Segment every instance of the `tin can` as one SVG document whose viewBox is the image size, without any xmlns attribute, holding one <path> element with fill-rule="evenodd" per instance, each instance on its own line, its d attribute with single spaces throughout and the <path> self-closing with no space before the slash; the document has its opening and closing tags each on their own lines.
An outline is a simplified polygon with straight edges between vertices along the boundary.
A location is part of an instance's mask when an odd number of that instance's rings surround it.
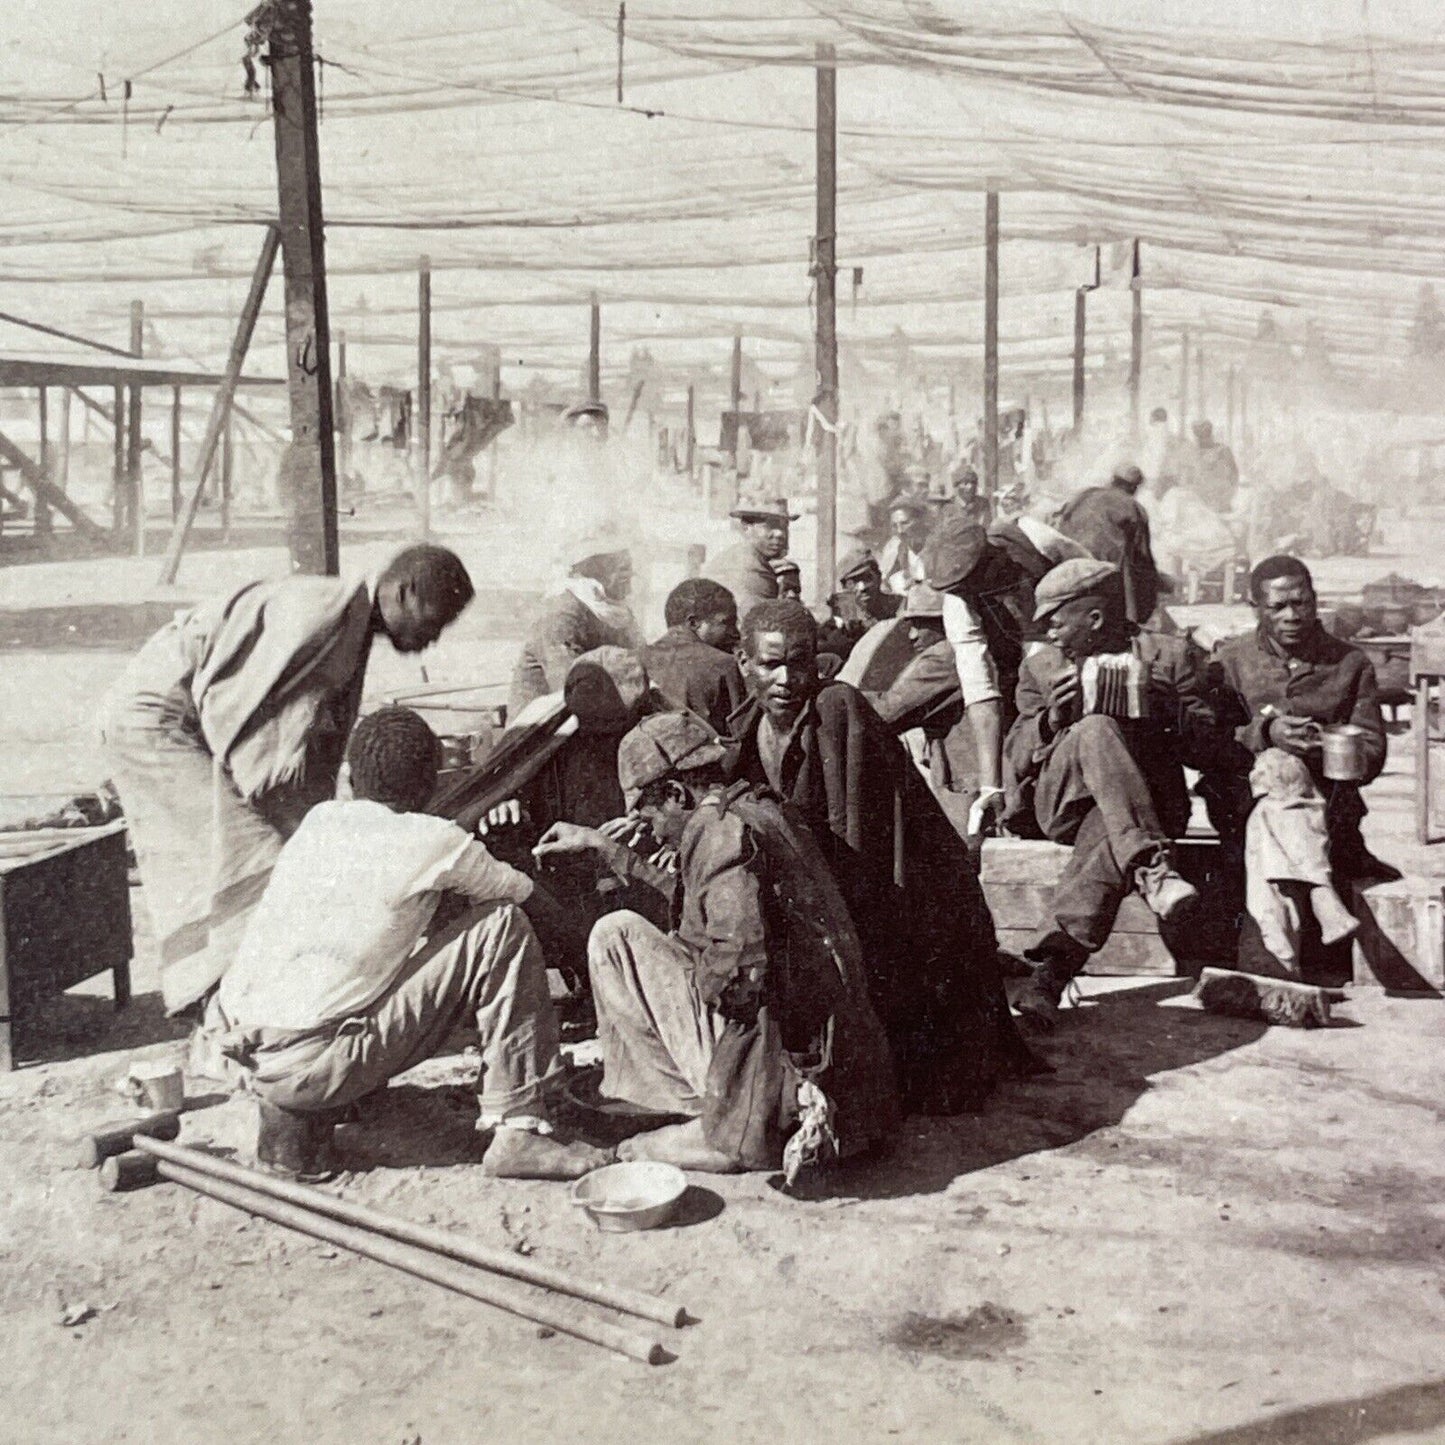
<svg viewBox="0 0 1445 1445">
<path fill-rule="evenodd" d="M 1352 724 L 1337 724 L 1324 727 L 1321 736 L 1323 755 L 1323 771 L 1326 778 L 1339 781 L 1359 781 L 1365 774 L 1365 729 Z"/>
</svg>

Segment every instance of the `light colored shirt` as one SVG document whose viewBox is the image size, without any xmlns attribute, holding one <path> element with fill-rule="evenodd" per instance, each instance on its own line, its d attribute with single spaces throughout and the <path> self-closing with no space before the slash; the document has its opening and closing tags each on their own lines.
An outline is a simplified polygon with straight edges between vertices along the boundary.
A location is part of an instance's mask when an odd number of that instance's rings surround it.
<svg viewBox="0 0 1445 1445">
<path fill-rule="evenodd" d="M 953 593 L 945 593 L 943 600 L 943 617 L 945 636 L 953 648 L 961 692 L 966 707 L 1001 698 L 1001 692 L 996 664 L 989 649 L 986 635 L 979 614 L 967 600 Z"/>
<path fill-rule="evenodd" d="M 1014 518 L 1018 527 L 1041 554 L 1056 565 L 1071 559 L 1086 558 L 1091 555 L 1084 545 L 1068 537 L 1046 522 L 1025 513 Z"/>
<path fill-rule="evenodd" d="M 449 820 L 423 814 L 397 813 L 374 800 L 326 801 L 313 808 L 281 852 L 267 887 L 249 922 L 236 960 L 220 983 L 220 1009 L 233 1025 L 304 1031 L 363 1012 L 391 986 L 426 933 L 442 890 L 456 891 L 479 903 L 500 900 L 522 903 L 532 894 L 528 876 L 493 857 L 482 844 Z"/>
</svg>

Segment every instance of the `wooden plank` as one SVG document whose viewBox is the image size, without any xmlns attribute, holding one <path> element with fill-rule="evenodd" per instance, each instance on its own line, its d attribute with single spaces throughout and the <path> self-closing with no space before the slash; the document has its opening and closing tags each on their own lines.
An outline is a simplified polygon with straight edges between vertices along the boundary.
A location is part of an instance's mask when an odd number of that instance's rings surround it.
<svg viewBox="0 0 1445 1445">
<path fill-rule="evenodd" d="M 142 475 L 142 387 L 132 384 L 129 389 L 127 422 L 126 477 L 132 512 L 135 555 L 142 558 L 145 554 L 145 510 Z M 143 352 L 143 302 L 136 300 L 130 304 L 130 341 L 132 354 L 139 358 Z"/>
<path fill-rule="evenodd" d="M 174 584 L 187 537 L 199 506 L 207 473 L 212 463 L 246 355 L 280 245 L 280 231 L 273 225 L 266 228 L 261 251 L 233 341 L 221 384 L 216 393 L 196 464 L 195 481 L 173 529 L 159 579 L 164 586 Z"/>
<path fill-rule="evenodd" d="M 816 326 L 817 409 L 821 417 L 817 467 L 817 542 L 815 560 L 817 602 L 824 603 L 833 590 L 836 568 L 836 544 L 839 394 L 839 380 L 836 323 L 836 271 L 837 213 L 836 202 L 837 136 L 836 58 L 833 46 L 819 43 L 816 50 L 816 217 L 814 267 Z"/>
<path fill-rule="evenodd" d="M 998 489 L 998 393 L 999 371 L 998 333 L 999 317 L 999 192 L 989 189 L 985 201 L 985 277 L 983 408 L 983 448 L 984 494 L 992 499 Z"/>
<path fill-rule="evenodd" d="M 37 496 L 43 496 L 48 505 L 66 517 L 80 534 L 93 541 L 108 543 L 110 539 L 108 532 L 92 520 L 62 492 L 49 482 L 32 459 L 4 433 L 0 431 L 0 457 L 7 461 L 20 472 L 26 483 Z"/>
<path fill-rule="evenodd" d="M 423 542 L 429 538 L 431 529 L 431 435 L 432 413 L 431 382 L 432 306 L 430 258 L 423 256 L 419 262 L 418 282 L 418 401 L 414 443 L 415 450 L 414 481 L 416 488 L 419 533 Z"/>
</svg>

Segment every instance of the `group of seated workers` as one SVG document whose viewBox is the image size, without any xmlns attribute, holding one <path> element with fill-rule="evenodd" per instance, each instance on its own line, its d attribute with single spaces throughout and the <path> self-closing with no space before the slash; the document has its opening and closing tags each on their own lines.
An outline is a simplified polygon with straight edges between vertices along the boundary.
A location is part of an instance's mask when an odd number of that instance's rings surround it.
<svg viewBox="0 0 1445 1445">
<path fill-rule="evenodd" d="M 418 714 L 390 706 L 361 719 L 348 742 L 351 797 L 316 805 L 286 844 L 207 1020 L 218 1045 L 262 1104 L 262 1143 L 300 1116 L 328 1119 L 439 1049 L 456 1026 L 473 1023 L 480 1036 L 479 1117 L 488 1174 L 573 1179 L 613 1157 L 662 1159 L 696 1170 L 779 1169 L 788 1176 L 881 1146 L 902 1113 L 949 1114 L 979 1107 L 996 1082 L 1041 1068 L 1009 1010 L 975 860 L 895 734 L 860 690 L 819 675 L 817 621 L 795 598 L 760 602 L 738 623 L 716 584 L 682 586 L 668 610 L 669 636 L 647 653 L 661 674 L 614 747 L 624 818 L 599 826 L 549 819 L 525 870 L 503 862 L 466 829 L 425 811 L 436 787 L 440 745 Z M 1131 623 L 1117 566 L 1084 558 L 1058 564 L 1034 588 L 1033 617 L 1048 637 L 1022 656 L 1007 743 L 1008 822 L 1073 847 L 1015 1008 L 1031 1032 L 1050 1028 L 1066 985 L 1106 940 L 1123 897 L 1134 889 L 1161 918 L 1177 920 L 1199 902 L 1170 854 L 1190 815 L 1184 767 L 1202 772 L 1212 813 L 1247 866 L 1248 939 L 1241 935 L 1241 968 L 1298 979 L 1307 934 L 1329 944 L 1355 926 L 1338 893 L 1347 879 L 1381 866 L 1363 850 L 1359 790 L 1383 765 L 1384 738 L 1369 660 L 1320 628 L 1309 571 L 1294 558 L 1269 558 L 1251 578 L 1260 628 L 1208 662 L 1186 642 Z M 586 963 L 603 1062 L 602 1093 L 674 1121 L 606 1150 L 579 1134 L 556 1107 L 566 1075 L 541 945 L 556 925 L 548 868 L 590 862 L 612 905 L 590 928 Z M 1367 741 L 1358 783 L 1325 777 L 1320 728 L 1354 722 Z M 744 692 L 720 727 L 722 703 L 736 692 L 721 661 L 734 644 Z M 939 643 L 938 628 L 920 629 L 919 652 Z"/>
</svg>

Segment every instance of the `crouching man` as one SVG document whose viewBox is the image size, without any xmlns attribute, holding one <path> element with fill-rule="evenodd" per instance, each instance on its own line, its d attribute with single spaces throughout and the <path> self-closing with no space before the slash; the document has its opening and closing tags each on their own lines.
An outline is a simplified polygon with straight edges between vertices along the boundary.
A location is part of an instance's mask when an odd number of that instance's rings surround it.
<svg viewBox="0 0 1445 1445">
<path fill-rule="evenodd" d="M 1121 902 L 1132 888 L 1161 920 L 1172 920 L 1197 901 L 1197 891 L 1172 867 L 1170 841 L 1186 829 L 1191 808 L 1181 765 L 1203 766 L 1230 742 L 1204 697 L 1202 671 L 1190 647 L 1180 639 L 1140 630 L 1128 620 L 1120 570 L 1113 564 L 1078 558 L 1058 565 L 1037 585 L 1035 618 L 1047 627 L 1049 644 L 1024 659 L 1018 684 L 1018 717 L 1007 738 L 1007 754 L 1019 791 L 1014 808 L 1029 809 L 1046 838 L 1073 846 L 1073 854 L 1053 897 L 1054 924 L 1025 954 L 1037 967 L 1014 1005 L 1034 1028 L 1052 1028 L 1064 989 L 1108 939 Z"/>
<path fill-rule="evenodd" d="M 421 812 L 435 788 L 441 746 L 422 718 L 412 710 L 389 706 L 360 720 L 347 748 L 353 799 L 317 804 L 283 849 L 218 996 L 221 1052 L 235 1062 L 261 1106 L 260 1163 L 283 1167 L 298 1128 L 352 1104 L 439 1050 L 454 1028 L 474 1021 L 480 1036 L 479 1131 L 492 1133 L 482 1164 L 487 1173 L 504 1177 L 573 1178 L 609 1161 L 606 1152 L 549 1137 L 548 1097 L 563 1079 L 558 1026 L 548 992 L 544 959 L 523 908 L 532 906 L 533 883 L 453 823 Z M 451 922 L 435 927 L 439 904 L 446 893 L 461 895 L 470 906 Z"/>
<path fill-rule="evenodd" d="M 646 717 L 622 740 L 618 770 L 627 801 L 659 841 L 677 847 L 679 871 L 675 881 L 599 832 L 559 822 L 540 840 L 537 855 L 591 851 L 619 877 L 671 893 L 675 928 L 666 934 L 635 912 L 612 913 L 595 924 L 589 944 L 589 967 L 604 1062 L 603 1094 L 688 1120 L 637 1137 L 622 1146 L 623 1158 L 664 1160 L 685 1168 L 715 1172 L 783 1167 L 791 1183 L 801 1169 L 861 1151 L 882 1139 L 899 1116 L 888 1042 L 869 1002 L 860 946 L 845 905 L 812 838 L 788 808 L 744 782 L 724 785 L 730 747 L 693 713 L 675 712 Z"/>
</svg>

